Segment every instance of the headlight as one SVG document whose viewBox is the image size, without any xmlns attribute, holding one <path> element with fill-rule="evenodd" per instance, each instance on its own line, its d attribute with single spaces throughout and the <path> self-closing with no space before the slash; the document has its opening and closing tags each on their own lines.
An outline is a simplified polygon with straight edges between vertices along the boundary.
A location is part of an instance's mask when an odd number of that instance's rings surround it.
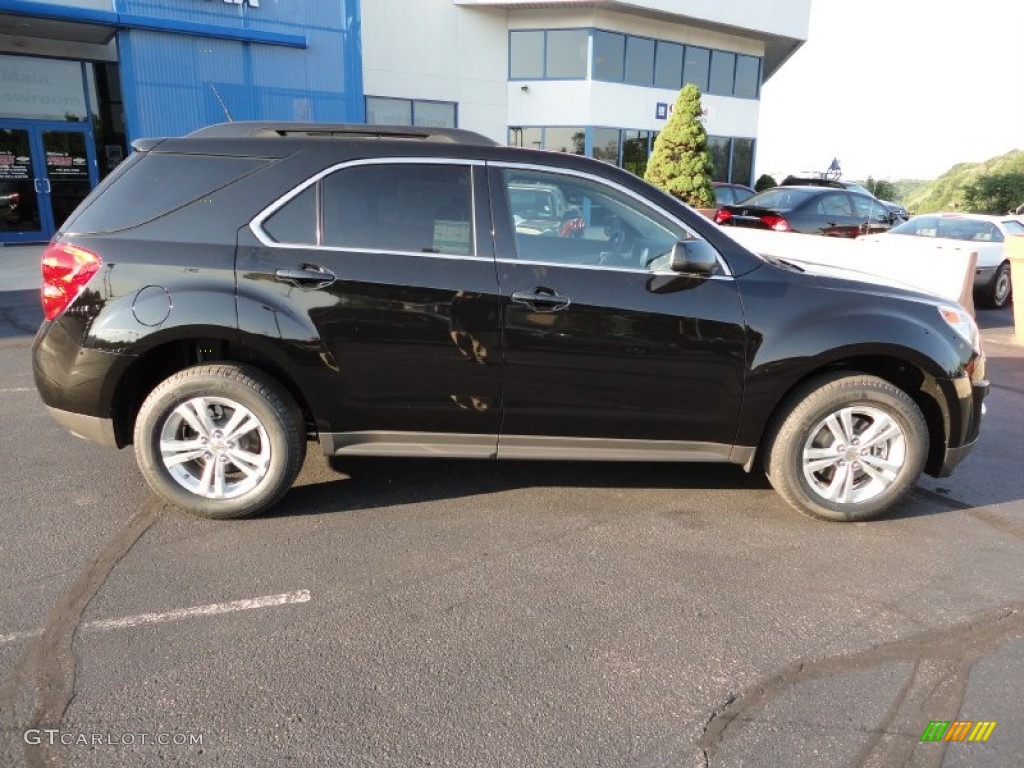
<svg viewBox="0 0 1024 768">
<path fill-rule="evenodd" d="M 973 318 L 965 310 L 949 305 L 937 305 L 938 311 L 947 324 L 955 330 L 975 351 L 980 351 L 980 336 L 978 328 Z"/>
</svg>

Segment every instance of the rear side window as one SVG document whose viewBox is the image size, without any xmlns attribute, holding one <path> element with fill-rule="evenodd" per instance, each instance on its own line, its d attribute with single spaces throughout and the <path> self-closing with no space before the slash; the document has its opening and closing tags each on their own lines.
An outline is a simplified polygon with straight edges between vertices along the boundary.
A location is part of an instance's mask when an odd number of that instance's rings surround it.
<svg viewBox="0 0 1024 768">
<path fill-rule="evenodd" d="M 263 222 L 262 228 L 275 242 L 292 244 L 313 245 L 317 244 L 317 236 L 316 185 L 311 185 L 298 195 L 290 200 L 281 208 Z"/>
<path fill-rule="evenodd" d="M 153 220 L 205 196 L 265 166 L 270 161 L 263 159 L 200 155 L 182 155 L 149 153 L 131 166 L 84 210 L 65 225 L 65 229 L 76 232 L 104 232 L 128 228 Z"/>
<path fill-rule="evenodd" d="M 357 166 L 341 169 L 321 181 L 323 245 L 350 249 L 459 255 L 473 255 L 471 170 L 469 166 L 423 164 L 383 164 Z"/>
</svg>

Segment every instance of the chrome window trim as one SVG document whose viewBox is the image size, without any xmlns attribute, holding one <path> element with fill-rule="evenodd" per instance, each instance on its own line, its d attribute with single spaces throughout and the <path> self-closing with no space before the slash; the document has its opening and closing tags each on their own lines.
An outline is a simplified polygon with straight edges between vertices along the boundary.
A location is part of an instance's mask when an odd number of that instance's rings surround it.
<svg viewBox="0 0 1024 768">
<path fill-rule="evenodd" d="M 316 224 L 317 244 L 277 242 L 262 227 L 267 219 L 308 188 L 335 172 L 356 166 L 385 165 L 451 165 L 471 167 L 481 167 L 485 165 L 484 161 L 461 158 L 392 157 L 364 158 L 340 162 L 320 171 L 273 201 L 256 215 L 249 223 L 249 229 L 262 245 L 269 248 L 306 249 L 321 251 L 355 253 L 378 255 L 400 255 L 493 262 L 493 257 L 479 256 L 477 252 L 477 228 L 476 181 L 471 171 L 470 176 L 472 243 L 473 254 L 444 254 L 420 251 L 409 251 L 363 248 L 350 248 L 323 244 L 322 217 L 322 204 L 320 188 L 315 191 L 317 219 Z"/>
<path fill-rule="evenodd" d="M 640 203 L 655 210 L 665 218 L 673 222 L 697 239 L 707 242 L 704 238 L 692 230 L 690 226 L 676 216 L 670 213 L 648 199 L 612 180 L 587 172 L 574 169 L 546 166 L 529 163 L 520 163 L 505 161 L 487 161 L 489 167 L 532 171 L 543 173 L 566 175 L 584 179 L 613 188 Z M 716 248 L 715 249 L 722 273 L 709 279 L 733 278 L 730 268 Z M 585 266 L 553 262 L 528 262 L 540 265 L 569 267 L 574 266 Z M 635 270 L 651 274 L 658 274 L 647 270 Z M 513 258 L 499 261 L 517 262 Z M 596 267 L 602 269 L 616 269 L 613 267 Z M 529 263 L 523 260 L 518 263 Z M 684 274 L 672 272 L 670 274 Z"/>
</svg>

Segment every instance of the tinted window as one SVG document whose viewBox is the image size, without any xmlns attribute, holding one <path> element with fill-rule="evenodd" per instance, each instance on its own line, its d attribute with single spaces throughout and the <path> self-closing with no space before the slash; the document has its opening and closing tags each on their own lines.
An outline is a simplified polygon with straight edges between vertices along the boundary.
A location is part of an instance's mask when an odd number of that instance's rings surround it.
<svg viewBox="0 0 1024 768">
<path fill-rule="evenodd" d="M 625 39 L 623 35 L 599 30 L 595 30 L 593 34 L 593 79 L 623 82 L 624 72 Z"/>
<path fill-rule="evenodd" d="M 510 35 L 510 78 L 542 78 L 544 74 L 544 31 L 512 31 Z"/>
<path fill-rule="evenodd" d="M 412 125 L 412 104 L 410 100 L 378 97 L 367 97 L 366 101 L 367 123 L 378 125 Z"/>
<path fill-rule="evenodd" d="M 738 139 L 732 139 L 732 164 L 730 176 L 730 182 L 750 185 L 753 173 L 754 139 Z"/>
<path fill-rule="evenodd" d="M 855 212 L 859 219 L 876 220 L 882 218 L 888 218 L 888 211 L 878 202 L 874 198 L 863 195 L 855 194 L 851 196 L 854 202 Z"/>
<path fill-rule="evenodd" d="M 324 245 L 348 248 L 403 252 L 469 255 L 473 252 L 471 188 L 470 168 L 462 166 L 397 164 L 357 166 L 340 170 L 322 181 L 323 231 Z"/>
<path fill-rule="evenodd" d="M 654 72 L 655 41 L 645 38 L 628 36 L 626 47 L 625 74 L 625 82 L 637 85 L 649 86 L 653 84 Z"/>
<path fill-rule="evenodd" d="M 78 232 L 93 232 L 110 231 L 137 225 L 156 218 L 212 193 L 221 188 L 266 165 L 268 161 L 263 159 L 219 156 L 163 154 L 152 152 L 126 168 L 118 183 L 107 188 L 101 202 L 95 201 L 78 216 L 64 225 Z"/>
<path fill-rule="evenodd" d="M 274 241 L 282 243 L 313 245 L 317 244 L 316 222 L 316 185 L 311 185 L 264 221 L 262 228 Z"/>
<path fill-rule="evenodd" d="M 588 35 L 587 30 L 556 30 L 547 32 L 547 55 L 545 77 L 550 78 L 586 78 L 587 45 Z"/>
<path fill-rule="evenodd" d="M 548 127 L 544 129 L 543 144 L 544 149 L 572 154 L 584 154 L 585 148 L 585 133 L 583 127 Z"/>
<path fill-rule="evenodd" d="M 1024 234 L 1024 224 L 1016 220 L 1007 220 L 1002 222 L 1003 227 L 1008 234 L 1015 235 Z"/>
<path fill-rule="evenodd" d="M 924 216 L 922 217 L 916 217 L 908 221 L 896 226 L 889 230 L 890 233 L 924 237 L 936 237 L 938 233 L 938 221 L 936 217 Z"/>
<path fill-rule="evenodd" d="M 678 44 L 659 41 L 656 48 L 655 71 L 655 87 L 677 90 L 682 87 L 682 77 L 684 46 Z"/>
<path fill-rule="evenodd" d="M 754 98 L 758 96 L 760 81 L 760 59 L 756 57 L 740 55 L 736 57 L 735 92 L 736 97 Z"/>
<path fill-rule="evenodd" d="M 707 92 L 710 66 L 710 50 L 703 48 L 687 46 L 686 50 L 683 83 L 694 83 L 702 93 Z"/>
<path fill-rule="evenodd" d="M 711 61 L 710 78 L 708 90 L 710 93 L 728 95 L 732 94 L 734 79 L 736 58 L 735 54 L 716 50 L 712 52 Z"/>
<path fill-rule="evenodd" d="M 600 160 L 618 165 L 619 153 L 619 141 L 620 133 L 618 129 L 602 128 L 597 128 L 592 131 L 593 151 L 593 157 Z"/>
<path fill-rule="evenodd" d="M 591 180 L 562 176 L 558 174 L 505 169 L 503 175 L 509 210 L 509 222 L 514 229 L 518 257 L 527 260 L 594 266 L 601 265 L 644 269 L 657 259 L 665 257 L 679 240 L 690 239 L 694 236 L 655 210 L 612 188 Z"/>
<path fill-rule="evenodd" d="M 823 196 L 818 205 L 818 212 L 823 215 L 830 216 L 850 217 L 854 215 L 847 195 L 841 193 L 839 194 L 831 194 Z"/>
<path fill-rule="evenodd" d="M 708 145 L 714 166 L 713 180 L 718 181 L 725 182 L 729 181 L 730 156 L 730 139 L 721 137 L 708 137 Z"/>
<path fill-rule="evenodd" d="M 743 201 L 744 206 L 784 209 L 792 209 L 802 204 L 819 192 L 813 189 L 791 188 L 773 188 L 756 194 Z"/>
<path fill-rule="evenodd" d="M 456 128 L 456 108 L 455 103 L 441 102 L 415 101 L 413 106 L 414 124 L 418 126 L 452 128 Z"/>
</svg>

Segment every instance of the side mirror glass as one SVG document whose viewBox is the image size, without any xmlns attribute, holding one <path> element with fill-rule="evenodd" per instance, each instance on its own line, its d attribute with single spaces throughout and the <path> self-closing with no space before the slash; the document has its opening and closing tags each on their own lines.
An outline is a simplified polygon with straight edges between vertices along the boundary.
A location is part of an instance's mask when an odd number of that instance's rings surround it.
<svg viewBox="0 0 1024 768">
<path fill-rule="evenodd" d="M 703 240 L 695 239 L 677 242 L 672 249 L 669 267 L 671 271 L 698 276 L 711 276 L 717 271 L 718 261 L 718 253 L 710 244 Z"/>
</svg>

